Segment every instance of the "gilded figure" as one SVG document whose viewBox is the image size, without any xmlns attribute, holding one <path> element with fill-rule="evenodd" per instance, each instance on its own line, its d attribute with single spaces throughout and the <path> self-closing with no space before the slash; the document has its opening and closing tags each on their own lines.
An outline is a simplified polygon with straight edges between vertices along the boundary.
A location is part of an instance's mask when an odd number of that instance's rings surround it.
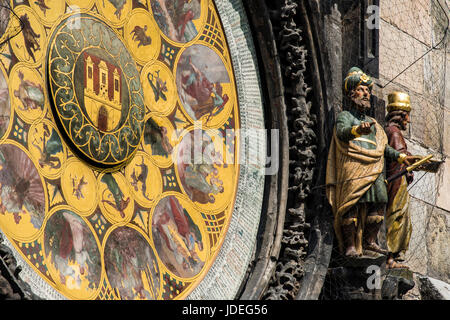
<svg viewBox="0 0 450 320">
<path fill-rule="evenodd" d="M 404 255 L 408 248 L 412 230 L 411 218 L 409 210 L 409 198 L 408 187 L 412 182 L 414 178 L 413 172 L 409 172 L 394 180 L 389 182 L 387 186 L 388 196 L 388 202 L 386 212 L 386 233 L 387 247 L 389 252 L 388 263 L 388 268 L 405 268 L 406 266 L 400 263 L 404 260 Z M 385 132 L 386 131 L 389 145 L 396 150 L 405 154 L 411 155 L 407 149 L 407 145 L 403 136 L 402 131 L 406 131 L 410 118 L 411 105 L 409 95 L 402 92 L 394 92 L 388 95 L 388 101 Z M 387 161 L 387 175 L 393 176 L 405 169 L 407 165 L 393 161 Z"/>
</svg>

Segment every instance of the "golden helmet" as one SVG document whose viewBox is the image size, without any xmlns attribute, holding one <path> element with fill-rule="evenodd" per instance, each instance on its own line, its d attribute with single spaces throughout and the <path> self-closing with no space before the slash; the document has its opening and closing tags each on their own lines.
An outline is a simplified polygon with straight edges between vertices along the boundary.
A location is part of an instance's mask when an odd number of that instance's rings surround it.
<svg viewBox="0 0 450 320">
<path fill-rule="evenodd" d="M 387 110 L 388 112 L 400 110 L 408 112 L 411 112 L 410 97 L 407 93 L 401 92 L 395 91 L 397 92 L 393 92 L 388 95 L 388 101 Z"/>
</svg>

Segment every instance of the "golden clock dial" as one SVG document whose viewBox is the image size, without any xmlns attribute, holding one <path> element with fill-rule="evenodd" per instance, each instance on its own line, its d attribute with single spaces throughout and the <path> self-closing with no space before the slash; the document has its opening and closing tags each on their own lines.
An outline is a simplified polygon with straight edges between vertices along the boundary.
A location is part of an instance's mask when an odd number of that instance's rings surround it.
<svg viewBox="0 0 450 320">
<path fill-rule="evenodd" d="M 232 216 L 238 185 L 239 169 L 238 158 L 240 143 L 237 135 L 230 138 L 229 132 L 240 128 L 238 97 L 231 59 L 214 2 L 210 0 L 175 1 L 161 0 L 45 0 L 22 2 L 12 0 L 12 8 L 23 24 L 23 31 L 0 50 L 0 230 L 29 267 L 47 298 L 92 299 L 181 299 L 190 295 L 204 279 L 220 251 Z M 19 24 L 15 19 L 6 19 L 0 26 L 0 35 Z"/>
</svg>

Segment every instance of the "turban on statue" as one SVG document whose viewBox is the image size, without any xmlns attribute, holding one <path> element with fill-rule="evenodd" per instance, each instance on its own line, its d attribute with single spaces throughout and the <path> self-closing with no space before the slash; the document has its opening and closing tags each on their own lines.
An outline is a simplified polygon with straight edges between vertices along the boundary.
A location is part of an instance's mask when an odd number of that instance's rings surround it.
<svg viewBox="0 0 450 320">
<path fill-rule="evenodd" d="M 357 67 L 352 67 L 348 72 L 347 76 L 344 80 L 344 89 L 346 94 L 347 94 L 357 87 L 358 85 L 362 85 L 370 87 L 374 84 L 371 78 L 367 75 L 360 69 Z"/>
</svg>

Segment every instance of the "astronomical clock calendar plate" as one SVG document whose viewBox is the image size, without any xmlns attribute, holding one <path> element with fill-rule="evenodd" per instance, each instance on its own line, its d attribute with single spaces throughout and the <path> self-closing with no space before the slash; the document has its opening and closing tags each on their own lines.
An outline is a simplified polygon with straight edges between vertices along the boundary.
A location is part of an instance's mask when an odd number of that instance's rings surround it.
<svg viewBox="0 0 450 320">
<path fill-rule="evenodd" d="M 225 8 L 211 0 L 37 0 L 13 0 L 9 3 L 16 17 L 2 9 L 2 17 L 7 17 L 8 25 L 0 30 L 3 36 L 9 28 L 22 28 L 20 32 L 0 48 L 0 230 L 17 256 L 26 267 L 29 282 L 43 288 L 40 292 L 46 298 L 93 299 L 186 299 L 214 271 L 212 267 L 220 255 L 228 231 L 243 234 L 242 228 L 229 227 L 234 216 L 241 172 L 239 161 L 242 144 L 238 133 L 246 113 L 241 107 L 243 95 L 239 93 L 233 55 L 224 27 L 219 11 Z M 199 154 L 203 161 L 191 161 Z M 252 224 L 257 226 L 259 215 Z"/>
</svg>

